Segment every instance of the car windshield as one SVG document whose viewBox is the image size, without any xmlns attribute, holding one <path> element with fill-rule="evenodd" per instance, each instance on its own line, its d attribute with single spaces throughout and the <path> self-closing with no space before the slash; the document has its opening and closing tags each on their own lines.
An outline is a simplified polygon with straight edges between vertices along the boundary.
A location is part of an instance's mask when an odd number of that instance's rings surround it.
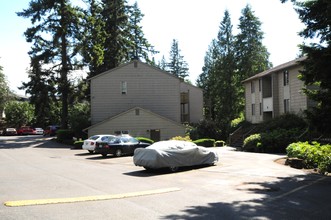
<svg viewBox="0 0 331 220">
<path fill-rule="evenodd" d="M 138 140 L 132 137 L 122 137 L 121 139 L 123 143 L 138 143 Z"/>
<path fill-rule="evenodd" d="M 115 138 L 111 136 L 103 136 L 102 138 L 101 136 L 101 141 L 106 142 L 108 142 L 112 140 L 113 139 Z"/>
<path fill-rule="evenodd" d="M 93 135 L 95 136 L 92 136 L 88 139 L 95 140 L 96 140 L 100 137 L 97 135 Z"/>
</svg>

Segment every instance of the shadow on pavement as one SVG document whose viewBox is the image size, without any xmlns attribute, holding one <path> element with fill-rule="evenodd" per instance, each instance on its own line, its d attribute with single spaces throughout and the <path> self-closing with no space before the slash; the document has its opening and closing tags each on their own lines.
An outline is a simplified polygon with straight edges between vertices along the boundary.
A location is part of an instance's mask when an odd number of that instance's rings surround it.
<svg viewBox="0 0 331 220">
<path fill-rule="evenodd" d="M 260 195 L 261 199 L 235 201 L 230 203 L 220 201 L 216 203 L 210 203 L 206 206 L 192 206 L 182 210 L 182 215 L 164 215 L 162 219 L 284 219 L 331 219 L 331 177 L 328 177 L 315 174 L 309 174 L 307 175 L 301 175 L 288 178 L 278 178 L 277 182 L 266 183 L 252 182 L 246 182 L 239 186 L 238 189 Z"/>
<path fill-rule="evenodd" d="M 176 171 L 172 171 L 168 168 L 152 169 L 148 169 L 146 170 L 145 168 L 141 167 L 142 170 L 140 171 L 135 171 L 131 172 L 123 173 L 125 175 L 139 177 L 146 177 L 158 175 L 172 174 L 177 173 L 191 171 L 197 169 L 202 169 L 208 167 L 210 167 L 210 165 L 198 165 L 196 166 L 181 167 Z"/>
<path fill-rule="evenodd" d="M 38 135 L 28 135 L 26 136 L 14 136 L 2 138 L 0 140 L 0 149 L 14 149 L 30 147 L 46 146 L 50 146 L 52 141 L 51 142 L 49 137 L 45 137 Z"/>
</svg>

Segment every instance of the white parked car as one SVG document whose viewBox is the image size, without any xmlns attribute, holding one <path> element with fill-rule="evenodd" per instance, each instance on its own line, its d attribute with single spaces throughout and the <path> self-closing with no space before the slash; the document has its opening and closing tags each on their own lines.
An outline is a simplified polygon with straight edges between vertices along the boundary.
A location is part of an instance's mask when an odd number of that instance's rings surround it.
<svg viewBox="0 0 331 220">
<path fill-rule="evenodd" d="M 34 134 L 39 135 L 43 135 L 44 131 L 42 128 L 35 128 L 33 132 Z"/>
<path fill-rule="evenodd" d="M 197 146 L 195 143 L 184 141 L 170 140 L 168 141 L 163 141 L 157 142 L 145 148 L 138 148 L 134 151 L 134 155 L 133 159 L 135 166 L 141 166 L 148 170 L 149 169 L 170 168 L 170 170 L 175 171 L 180 167 L 202 165 L 214 165 L 219 161 L 218 155 L 215 151 L 201 146 Z"/>
<path fill-rule="evenodd" d="M 99 135 L 94 135 L 83 141 L 82 149 L 90 151 L 88 152 L 90 153 L 94 153 L 95 147 L 97 142 L 108 142 L 116 137 L 117 136 L 107 134 L 103 134 Z"/>
</svg>

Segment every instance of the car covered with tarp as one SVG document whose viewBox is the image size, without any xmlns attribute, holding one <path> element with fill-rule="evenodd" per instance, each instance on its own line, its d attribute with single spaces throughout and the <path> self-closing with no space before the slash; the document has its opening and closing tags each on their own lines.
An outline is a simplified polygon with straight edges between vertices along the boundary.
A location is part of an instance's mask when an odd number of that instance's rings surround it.
<svg viewBox="0 0 331 220">
<path fill-rule="evenodd" d="M 134 151 L 133 161 L 136 166 L 141 166 L 148 170 L 151 169 L 170 168 L 170 170 L 175 171 L 180 167 L 192 166 L 201 165 L 214 165 L 218 162 L 219 158 L 217 152 L 214 150 L 200 146 L 198 146 L 192 142 L 175 140 L 170 140 L 164 141 L 157 142 L 145 148 L 139 148 Z"/>
</svg>

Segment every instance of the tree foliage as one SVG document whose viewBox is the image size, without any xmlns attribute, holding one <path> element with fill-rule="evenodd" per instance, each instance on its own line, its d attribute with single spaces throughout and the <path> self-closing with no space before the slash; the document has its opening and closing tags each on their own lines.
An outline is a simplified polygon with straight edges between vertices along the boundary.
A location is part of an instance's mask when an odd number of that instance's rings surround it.
<svg viewBox="0 0 331 220">
<path fill-rule="evenodd" d="M 4 109 L 5 104 L 7 103 L 10 98 L 10 91 L 6 78 L 5 74 L 3 72 L 3 68 L 4 67 L 0 66 L 0 120 L 2 116 L 3 115 L 1 115 Z"/>
<path fill-rule="evenodd" d="M 187 62 L 185 61 L 183 56 L 181 55 L 181 51 L 179 47 L 177 39 L 176 41 L 174 38 L 171 47 L 169 61 L 167 64 L 167 70 L 172 74 L 180 78 L 184 79 L 188 76 L 189 76 L 188 70 L 189 70 Z"/>
<path fill-rule="evenodd" d="M 79 66 L 78 57 L 78 39 L 80 28 L 80 21 L 82 14 L 80 10 L 72 5 L 69 0 L 45 0 L 43 1 L 31 0 L 27 9 L 17 13 L 17 15 L 26 18 L 30 18 L 33 27 L 28 28 L 24 33 L 27 41 L 33 43 L 33 47 L 29 53 L 34 59 L 41 60 L 48 68 L 47 72 L 53 75 L 57 86 L 57 91 L 60 97 L 62 103 L 61 120 L 61 124 L 63 128 L 67 128 L 68 124 L 68 102 L 70 83 L 68 76 L 71 70 L 77 69 Z"/>
<path fill-rule="evenodd" d="M 23 126 L 26 125 L 31 125 L 34 121 L 34 107 L 30 104 L 27 102 L 11 101 L 6 104 L 5 109 L 6 121 L 8 126 L 17 127 Z"/>
<path fill-rule="evenodd" d="M 316 102 L 316 107 L 307 110 L 307 115 L 312 128 L 316 129 L 320 132 L 327 134 L 331 134 L 331 73 L 331 62 L 330 64 L 331 56 L 331 2 L 327 0 L 301 1 L 292 0 L 301 20 L 306 26 L 299 34 L 301 36 L 307 39 L 316 39 L 320 41 L 309 45 L 301 45 L 302 53 L 306 56 L 306 60 L 302 61 L 303 69 L 301 73 L 301 78 L 304 82 L 306 86 L 305 92 L 310 98 Z M 284 3 L 286 0 L 282 0 Z"/>
<path fill-rule="evenodd" d="M 87 8 L 81 8 L 73 5 L 74 1 L 66 0 L 45 0 L 41 1 L 35 0 L 30 0 L 29 8 L 17 13 L 17 15 L 31 20 L 32 26 L 25 31 L 26 40 L 33 44 L 29 53 L 31 60 L 29 75 L 30 82 L 24 83 L 21 88 L 31 95 L 31 103 L 36 106 L 35 112 L 38 124 L 47 123 L 52 119 L 51 125 L 58 122 L 53 116 L 52 112 L 60 106 L 61 110 L 60 116 L 62 128 L 67 128 L 69 121 L 69 106 L 88 100 L 89 88 L 84 79 L 76 82 L 75 71 L 88 66 L 89 72 L 86 77 L 92 77 L 100 73 L 115 67 L 134 58 L 143 60 L 152 63 L 149 55 L 156 53 L 153 47 L 144 36 L 140 23 L 143 16 L 136 3 L 132 6 L 127 5 L 127 0 L 84 0 Z"/>
<path fill-rule="evenodd" d="M 231 126 L 231 121 L 243 114 L 244 106 L 244 89 L 241 82 L 246 78 L 259 72 L 264 70 L 270 66 L 268 59 L 269 55 L 262 43 L 263 33 L 260 29 L 261 24 L 248 5 L 242 11 L 242 16 L 240 17 L 239 32 L 235 37 L 232 32 L 233 26 L 231 23 L 230 13 L 226 10 L 222 21 L 221 21 L 217 38 L 212 40 L 204 59 L 204 65 L 197 81 L 198 86 L 204 89 L 205 111 L 207 118 L 216 122 L 218 127 L 222 132 L 225 137 L 229 134 Z"/>
</svg>

